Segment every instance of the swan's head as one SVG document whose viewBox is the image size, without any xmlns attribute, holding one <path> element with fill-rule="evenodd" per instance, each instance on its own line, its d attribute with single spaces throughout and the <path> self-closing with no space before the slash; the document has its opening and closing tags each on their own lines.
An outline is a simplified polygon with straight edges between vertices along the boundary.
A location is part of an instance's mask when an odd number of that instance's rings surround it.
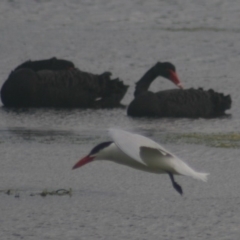
<svg viewBox="0 0 240 240">
<path fill-rule="evenodd" d="M 180 88 L 183 89 L 182 83 L 181 82 L 176 72 L 176 68 L 172 63 L 168 62 L 162 62 L 164 63 L 158 62 L 156 65 L 158 71 L 160 76 L 165 77 L 165 78 L 170 80 L 171 81 Z"/>
<path fill-rule="evenodd" d="M 97 145 L 91 150 L 89 154 L 78 161 L 73 167 L 73 169 L 75 169 L 81 167 L 86 164 L 91 162 L 95 160 L 99 160 L 108 159 L 108 155 L 110 154 L 111 150 L 111 146 L 113 142 L 109 141 L 110 142 L 104 142 Z"/>
</svg>

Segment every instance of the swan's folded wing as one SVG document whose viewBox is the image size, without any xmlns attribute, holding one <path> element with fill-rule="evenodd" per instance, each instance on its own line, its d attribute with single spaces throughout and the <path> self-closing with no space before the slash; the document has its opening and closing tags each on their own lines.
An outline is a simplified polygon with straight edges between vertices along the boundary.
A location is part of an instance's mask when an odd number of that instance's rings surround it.
<svg viewBox="0 0 240 240">
<path fill-rule="evenodd" d="M 165 157 L 173 156 L 172 155 L 172 154 L 165 150 L 162 146 L 155 142 L 150 139 L 140 135 L 124 131 L 119 129 L 114 129 L 112 128 L 108 130 L 111 137 L 117 146 L 126 154 L 132 158 L 145 165 L 149 165 L 150 161 L 146 159 L 148 159 L 147 155 L 158 158 Z"/>
</svg>

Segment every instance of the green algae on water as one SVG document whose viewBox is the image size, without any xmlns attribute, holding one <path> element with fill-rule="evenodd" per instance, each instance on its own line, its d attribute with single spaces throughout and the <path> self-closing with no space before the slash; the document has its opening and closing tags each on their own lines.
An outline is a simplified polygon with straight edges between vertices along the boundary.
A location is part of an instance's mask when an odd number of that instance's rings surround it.
<svg viewBox="0 0 240 240">
<path fill-rule="evenodd" d="M 178 133 L 168 134 L 166 138 L 168 138 L 166 140 L 178 141 L 183 142 L 190 144 L 198 144 L 221 148 L 240 148 L 240 133 L 198 133 L 194 132 L 196 133 Z"/>
</svg>

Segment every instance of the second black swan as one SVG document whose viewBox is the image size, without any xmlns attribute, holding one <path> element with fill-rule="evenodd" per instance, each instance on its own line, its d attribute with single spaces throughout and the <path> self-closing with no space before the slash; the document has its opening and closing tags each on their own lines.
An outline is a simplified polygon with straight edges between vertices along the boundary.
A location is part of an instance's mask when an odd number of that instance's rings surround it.
<svg viewBox="0 0 240 240">
<path fill-rule="evenodd" d="M 177 75 L 175 66 L 171 63 L 167 62 L 158 62 L 144 74 L 142 78 L 136 83 L 135 94 L 134 92 L 135 99 L 128 105 L 127 114 L 134 117 L 168 117 L 199 118 L 212 118 L 224 115 L 226 110 L 231 108 L 231 96 L 216 92 L 212 89 L 208 90 L 203 90 L 202 88 L 196 89 L 182 89 L 183 88 Z M 149 86 L 159 75 L 171 81 L 181 89 L 174 89 L 162 91 L 154 93 L 148 90 Z"/>
<path fill-rule="evenodd" d="M 69 61 L 53 58 L 50 59 L 37 61 L 28 61 L 18 66 L 9 76 L 3 85 L 1 91 L 1 99 L 5 107 L 40 107 L 75 108 L 110 108 L 125 107 L 120 103 L 128 88 L 128 86 L 118 79 L 110 79 L 111 73 L 109 72 L 105 72 L 101 74 L 94 74 L 82 71 L 75 67 L 73 63 Z"/>
</svg>

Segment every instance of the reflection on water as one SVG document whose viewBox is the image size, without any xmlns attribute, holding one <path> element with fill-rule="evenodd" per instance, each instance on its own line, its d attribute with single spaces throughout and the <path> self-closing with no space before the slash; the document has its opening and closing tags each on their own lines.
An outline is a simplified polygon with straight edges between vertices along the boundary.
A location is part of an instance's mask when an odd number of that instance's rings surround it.
<svg viewBox="0 0 240 240">
<path fill-rule="evenodd" d="M 18 128 L 10 128 L 7 130 L 0 130 L 0 134 L 2 141 L 2 142 L 19 143 L 19 142 L 24 143 L 33 142 L 47 144 L 55 143 L 62 144 L 60 143 L 77 144 L 82 144 L 87 143 L 92 140 L 93 136 L 93 134 L 88 134 L 84 133 L 80 134 L 77 133 L 72 131 L 62 130 L 47 130 Z M 100 138 L 95 135 L 94 134 L 94 138 Z"/>
<path fill-rule="evenodd" d="M 14 143 L 25 141 L 24 142 L 55 143 L 80 144 L 90 142 L 95 144 L 101 141 L 105 141 L 109 139 L 107 132 L 107 128 L 114 127 L 121 128 L 127 130 L 140 133 L 163 143 L 175 143 L 202 144 L 215 147 L 235 148 L 239 146 L 239 133 L 233 131 L 233 125 L 239 125 L 240 123 L 230 115 L 225 117 L 213 119 L 183 119 L 165 118 L 161 119 L 153 118 L 137 118 L 127 117 L 125 109 L 101 110 L 61 109 L 13 109 L 1 108 L 0 113 L 2 116 L 2 120 L 0 124 L 0 136 L 1 142 L 9 142 Z"/>
<path fill-rule="evenodd" d="M 2 118 L 0 124 L 0 137 L 6 141 L 14 141 L 14 135 L 16 139 L 22 139 L 26 141 L 49 142 L 54 141 L 59 142 L 79 143 L 87 141 L 92 138 L 100 138 L 107 135 L 106 130 L 111 127 L 117 127 L 132 131 L 135 131 L 150 137 L 156 137 L 165 138 L 168 132 L 173 137 L 167 137 L 173 141 L 188 139 L 192 138 L 205 139 L 213 134 L 212 138 L 220 138 L 219 133 L 223 133 L 222 140 L 224 135 L 226 139 L 235 138 L 236 142 L 237 133 L 231 135 L 233 124 L 240 124 L 239 122 L 230 115 L 221 118 L 211 119 L 184 119 L 164 118 L 160 119 L 156 118 L 137 118 L 127 117 L 125 109 L 100 110 L 64 109 L 36 109 L 32 108 L 28 109 L 10 109 L 1 107 L 0 112 Z"/>
<path fill-rule="evenodd" d="M 91 132 L 87 131 L 83 132 L 78 132 L 67 130 L 61 130 L 27 129 L 19 127 L 20 128 L 8 128 L 8 130 L 0 130 L 1 143 L 5 143 L 7 142 L 12 143 L 35 142 L 45 144 L 57 143 L 60 144 L 66 143 L 71 144 L 90 144 L 88 143 L 96 144 L 102 141 L 106 141 L 110 137 L 107 135 L 107 131 L 103 132 Z M 237 132 L 233 133 L 199 133 L 195 132 L 189 133 L 183 133 L 171 132 L 173 133 L 161 132 L 153 133 L 149 131 L 141 131 L 141 133 L 148 137 L 156 139 L 161 143 L 165 143 L 184 144 L 182 143 L 204 145 L 212 147 L 225 148 L 240 148 L 240 133 Z"/>
</svg>

